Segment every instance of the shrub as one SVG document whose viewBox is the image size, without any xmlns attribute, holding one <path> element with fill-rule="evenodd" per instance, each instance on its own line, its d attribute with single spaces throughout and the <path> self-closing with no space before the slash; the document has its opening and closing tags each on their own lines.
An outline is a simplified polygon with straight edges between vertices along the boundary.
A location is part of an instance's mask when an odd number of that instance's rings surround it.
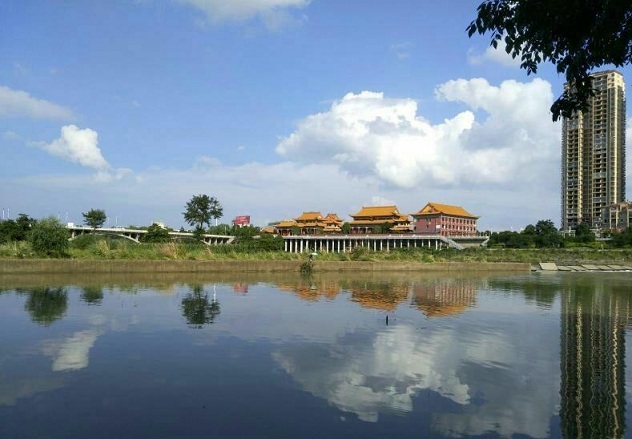
<svg viewBox="0 0 632 439">
<path fill-rule="evenodd" d="M 51 257 L 67 257 L 69 246 L 69 233 L 65 226 L 62 225 L 56 217 L 48 217 L 37 222 L 33 227 L 29 235 L 29 241 L 34 252 L 39 255 Z"/>
</svg>

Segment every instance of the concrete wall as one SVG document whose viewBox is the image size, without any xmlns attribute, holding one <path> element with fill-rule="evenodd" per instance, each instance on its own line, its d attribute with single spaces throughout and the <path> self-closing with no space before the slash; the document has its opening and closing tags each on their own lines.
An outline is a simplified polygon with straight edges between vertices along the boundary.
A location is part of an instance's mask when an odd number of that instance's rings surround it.
<svg viewBox="0 0 632 439">
<path fill-rule="evenodd" d="M 208 273 L 231 272 L 298 272 L 303 261 L 149 261 L 127 260 L 79 260 L 47 259 L 45 260 L 0 260 L 0 274 L 77 273 Z M 313 271 L 351 272 L 390 271 L 415 272 L 491 272 L 502 271 L 529 272 L 531 267 L 529 263 L 488 263 L 480 262 L 464 263 L 456 262 L 434 263 L 397 262 L 331 261 L 333 262 L 315 262 Z"/>
</svg>

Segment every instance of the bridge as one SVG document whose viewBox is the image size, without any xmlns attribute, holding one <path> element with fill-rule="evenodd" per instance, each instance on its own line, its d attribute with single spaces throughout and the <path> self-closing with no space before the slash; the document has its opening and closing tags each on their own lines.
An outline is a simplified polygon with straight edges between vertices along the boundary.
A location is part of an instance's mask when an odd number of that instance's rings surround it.
<svg viewBox="0 0 632 439">
<path fill-rule="evenodd" d="M 435 249 L 452 248 L 460 250 L 471 247 L 481 247 L 486 245 L 489 240 L 489 236 L 453 236 L 449 237 L 436 235 L 400 234 L 385 235 L 295 235 L 283 236 L 284 242 L 284 251 L 294 253 L 299 253 L 310 251 L 330 252 L 335 253 L 351 251 L 355 247 L 360 246 L 376 251 L 388 251 L 403 248 L 431 248 Z"/>
<path fill-rule="evenodd" d="M 66 225 L 71 234 L 70 241 L 83 234 L 96 234 L 118 236 L 132 241 L 137 243 L 141 242 L 140 237 L 147 233 L 147 230 L 137 229 L 129 229 L 122 227 L 96 228 L 96 229 L 86 226 Z M 202 234 L 202 241 L 207 245 L 229 244 L 233 242 L 235 236 L 222 235 Z M 179 239 L 186 238 L 195 239 L 194 233 L 188 232 L 183 232 L 169 231 L 169 236 L 175 239 Z"/>
</svg>

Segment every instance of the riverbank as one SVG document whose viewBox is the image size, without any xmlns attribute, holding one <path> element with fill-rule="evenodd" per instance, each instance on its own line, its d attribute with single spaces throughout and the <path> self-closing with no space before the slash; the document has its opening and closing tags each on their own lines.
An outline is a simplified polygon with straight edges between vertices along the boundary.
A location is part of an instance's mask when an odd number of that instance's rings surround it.
<svg viewBox="0 0 632 439">
<path fill-rule="evenodd" d="M 279 261 L 269 260 L 253 261 L 249 260 L 197 261 L 168 260 L 164 261 L 146 260 L 80 260 L 58 259 L 31 259 L 25 260 L 5 259 L 0 261 L 0 275 L 2 274 L 81 273 L 107 274 L 114 273 L 209 273 L 232 272 L 299 272 L 304 261 Z M 438 262 L 426 263 L 422 262 L 372 261 L 318 261 L 313 263 L 312 272 L 376 272 L 380 271 L 399 272 L 449 272 L 453 273 L 464 272 L 529 272 L 532 264 L 517 262 Z"/>
</svg>

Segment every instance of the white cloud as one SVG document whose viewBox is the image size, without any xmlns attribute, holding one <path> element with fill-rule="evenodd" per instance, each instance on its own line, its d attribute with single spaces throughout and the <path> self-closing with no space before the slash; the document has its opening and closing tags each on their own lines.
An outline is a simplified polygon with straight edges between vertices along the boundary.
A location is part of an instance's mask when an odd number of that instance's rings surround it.
<svg viewBox="0 0 632 439">
<path fill-rule="evenodd" d="M 303 20 L 305 18 L 292 16 L 289 11 L 292 9 L 299 9 L 307 7 L 311 0 L 233 0 L 229 1 L 223 0 L 178 0 L 178 1 L 192 6 L 204 12 L 210 22 L 215 23 L 229 21 L 246 21 L 255 18 L 259 18 L 269 30 L 275 30 L 289 23 Z"/>
<path fill-rule="evenodd" d="M 468 53 L 468 60 L 470 64 L 477 65 L 482 64 L 489 61 L 496 64 L 507 67 L 519 67 L 521 63 L 520 57 L 513 58 L 511 54 L 509 54 L 505 51 L 506 46 L 505 42 L 502 40 L 498 42 L 497 49 L 492 46 L 488 46 L 484 52 L 480 54 L 475 53 L 473 50 Z"/>
<path fill-rule="evenodd" d="M 74 119 L 72 111 L 68 109 L 50 102 L 30 96 L 27 92 L 15 90 L 5 86 L 0 86 L 0 118 L 15 117 L 24 117 L 38 119 L 70 120 Z"/>
<path fill-rule="evenodd" d="M 80 129 L 74 125 L 68 125 L 61 128 L 61 137 L 48 144 L 41 145 L 43 149 L 54 155 L 89 168 L 103 172 L 109 170 L 110 166 L 102 155 L 98 145 L 98 136 L 97 132 L 88 128 L 84 129 Z"/>
<path fill-rule="evenodd" d="M 548 111 L 553 99 L 550 83 L 539 79 L 526 83 L 506 81 L 499 86 L 492 86 L 485 79 L 459 80 L 443 83 L 436 90 L 436 100 L 455 102 L 466 105 L 467 109 L 438 124 L 433 124 L 418 113 L 417 103 L 411 99 L 386 98 L 382 93 L 364 91 L 358 94 L 350 93 L 334 103 L 328 111 L 308 116 L 299 122 L 296 131 L 280 141 L 276 149 L 280 155 L 301 163 L 321 163 L 336 164 L 351 175 L 375 177 L 385 185 L 403 188 L 477 186 L 535 181 L 546 171 L 559 155 L 559 127 L 552 124 Z"/>
</svg>

